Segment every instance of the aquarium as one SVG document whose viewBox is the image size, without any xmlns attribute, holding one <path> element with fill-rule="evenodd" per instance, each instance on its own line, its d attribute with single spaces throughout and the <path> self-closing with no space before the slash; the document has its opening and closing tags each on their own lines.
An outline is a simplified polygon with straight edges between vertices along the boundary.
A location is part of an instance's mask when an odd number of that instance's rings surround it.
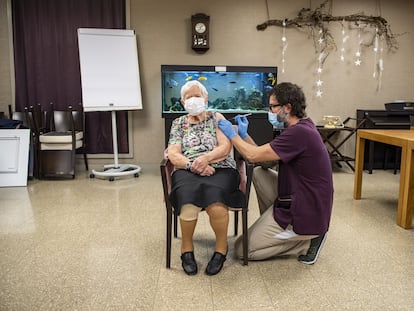
<svg viewBox="0 0 414 311">
<path fill-rule="evenodd" d="M 185 111 L 180 102 L 181 97 L 180 92 L 181 88 L 187 81 L 196 80 L 200 81 L 206 88 L 208 92 L 208 110 L 217 111 L 223 113 L 253 113 L 251 114 L 267 113 L 268 109 L 268 98 L 267 91 L 273 87 L 277 82 L 277 67 L 239 66 L 201 66 L 179 65 L 161 65 L 162 85 L 162 115 L 163 117 L 181 114 Z"/>
</svg>

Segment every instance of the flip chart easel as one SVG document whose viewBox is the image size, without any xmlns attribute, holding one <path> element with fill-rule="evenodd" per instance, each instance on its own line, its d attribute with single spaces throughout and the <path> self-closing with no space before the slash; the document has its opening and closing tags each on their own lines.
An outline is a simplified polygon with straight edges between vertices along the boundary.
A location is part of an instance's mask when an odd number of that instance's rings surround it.
<svg viewBox="0 0 414 311">
<path fill-rule="evenodd" d="M 118 164 L 118 150 L 116 116 L 116 111 L 142 109 L 142 105 L 136 37 L 134 30 L 113 29 L 79 28 L 78 33 L 80 65 L 82 90 L 82 103 L 85 112 L 96 111 L 111 111 L 113 144 L 114 158 L 114 164 L 104 165 L 104 171 L 92 170 L 90 177 L 100 176 L 108 177 L 111 182 L 118 176 L 133 175 L 138 178 L 141 168 L 136 164 Z"/>
</svg>

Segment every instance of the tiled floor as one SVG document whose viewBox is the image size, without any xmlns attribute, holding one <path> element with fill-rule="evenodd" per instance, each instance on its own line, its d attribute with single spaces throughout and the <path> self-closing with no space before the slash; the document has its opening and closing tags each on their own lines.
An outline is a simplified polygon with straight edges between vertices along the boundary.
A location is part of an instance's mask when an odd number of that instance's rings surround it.
<svg viewBox="0 0 414 311">
<path fill-rule="evenodd" d="M 285 258 L 251 263 L 243 267 L 230 250 L 222 272 L 212 278 L 203 274 L 207 262 L 214 250 L 214 236 L 208 224 L 206 215 L 202 213 L 195 235 L 195 251 L 201 273 L 192 277 L 185 275 L 180 266 L 180 240 L 173 240 L 172 269 L 165 269 L 165 210 L 163 205 L 161 183 L 157 166 L 144 166 L 140 178 L 125 178 L 111 182 L 97 178 L 89 179 L 87 173 L 79 171 L 75 180 L 43 181 L 31 180 L 27 187 L 0 188 L 0 310 L 267 310 L 414 310 L 414 230 L 404 230 L 396 225 L 396 212 L 399 175 L 393 175 L 391 171 L 376 171 L 371 175 L 364 173 L 363 200 L 353 201 L 353 175 L 351 171 L 334 171 L 335 199 L 331 227 L 326 244 L 317 263 L 312 266 L 303 265 L 294 258 Z M 253 190 L 248 222 L 253 222 L 258 216 L 257 201 Z M 234 237 L 229 235 L 230 248 L 234 242 Z"/>
</svg>

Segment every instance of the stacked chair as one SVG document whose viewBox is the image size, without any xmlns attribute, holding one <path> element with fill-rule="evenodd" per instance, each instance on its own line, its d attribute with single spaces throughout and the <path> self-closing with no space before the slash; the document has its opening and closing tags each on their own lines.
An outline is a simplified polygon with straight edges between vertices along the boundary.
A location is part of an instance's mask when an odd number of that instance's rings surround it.
<svg viewBox="0 0 414 311">
<path fill-rule="evenodd" d="M 48 123 L 49 125 L 49 113 L 42 110 L 40 104 L 33 106 L 25 107 L 23 111 L 19 112 L 19 111 L 12 112 L 11 105 L 9 107 L 10 118 L 14 120 L 18 120 L 22 121 L 22 125 L 30 129 L 31 130 L 29 158 L 29 178 L 34 177 L 39 179 L 39 138 L 40 134 L 45 132 L 49 130 Z"/>
<path fill-rule="evenodd" d="M 31 178 L 35 177 L 36 173 L 35 172 L 36 166 L 35 164 L 37 159 L 36 156 L 36 138 L 35 133 L 33 130 L 34 126 L 33 121 L 32 112 L 29 112 L 27 108 L 22 112 L 16 112 L 18 111 L 11 112 L 10 110 L 11 119 L 16 120 L 22 121 L 22 125 L 26 128 L 31 129 L 29 152 L 28 177 Z"/>
<path fill-rule="evenodd" d="M 38 147 L 39 171 L 39 178 L 75 178 L 75 168 L 77 151 L 83 154 L 86 170 L 88 170 L 88 164 L 84 139 L 84 122 L 83 111 L 72 110 L 70 106 L 68 111 L 51 110 L 50 115 L 50 130 L 39 131 Z"/>
<path fill-rule="evenodd" d="M 44 178 L 75 178 L 75 172 L 76 154 L 83 154 L 86 170 L 88 170 L 88 163 L 84 138 L 84 114 L 83 110 L 73 110 L 71 106 L 65 111 L 54 110 L 52 102 L 49 111 L 43 110 L 40 104 L 34 106 L 26 107 L 23 112 L 11 112 L 11 108 L 9 107 L 11 119 L 22 121 L 23 126 L 31 129 L 31 141 L 29 157 L 29 177 Z"/>
</svg>

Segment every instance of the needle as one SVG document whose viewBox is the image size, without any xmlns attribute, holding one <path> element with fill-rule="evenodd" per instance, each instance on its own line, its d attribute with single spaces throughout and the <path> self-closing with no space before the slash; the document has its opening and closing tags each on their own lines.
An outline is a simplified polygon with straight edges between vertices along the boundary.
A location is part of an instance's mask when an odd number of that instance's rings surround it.
<svg viewBox="0 0 414 311">
<path fill-rule="evenodd" d="M 240 117 L 246 117 L 252 115 L 252 113 L 246 113 L 248 114 L 240 115 Z M 237 118 L 235 117 L 231 118 L 233 119 Z"/>
</svg>

